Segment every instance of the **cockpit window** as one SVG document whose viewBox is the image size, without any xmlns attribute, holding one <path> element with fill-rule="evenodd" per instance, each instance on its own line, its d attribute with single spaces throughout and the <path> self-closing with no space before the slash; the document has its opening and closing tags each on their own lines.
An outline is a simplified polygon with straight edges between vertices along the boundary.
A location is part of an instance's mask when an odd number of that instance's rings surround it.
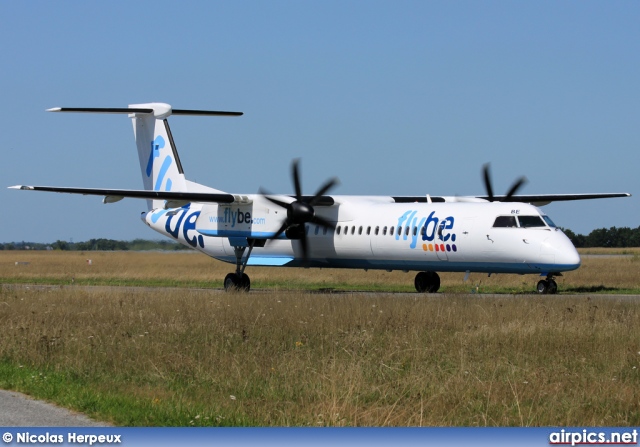
<svg viewBox="0 0 640 447">
<path fill-rule="evenodd" d="M 501 228 L 510 227 L 517 227 L 517 223 L 515 217 L 516 216 L 512 216 L 508 215 L 510 216 L 498 216 L 495 221 L 493 225 L 493 227 Z"/>
<path fill-rule="evenodd" d="M 544 215 L 542 217 L 548 225 L 552 228 L 556 228 L 556 226 L 555 224 L 548 216 Z"/>
<path fill-rule="evenodd" d="M 518 216 L 519 224 L 520 222 L 520 227 L 528 228 L 541 227 L 546 227 L 545 223 L 539 215 L 533 216 L 524 216 L 520 215 L 522 216 Z"/>
</svg>

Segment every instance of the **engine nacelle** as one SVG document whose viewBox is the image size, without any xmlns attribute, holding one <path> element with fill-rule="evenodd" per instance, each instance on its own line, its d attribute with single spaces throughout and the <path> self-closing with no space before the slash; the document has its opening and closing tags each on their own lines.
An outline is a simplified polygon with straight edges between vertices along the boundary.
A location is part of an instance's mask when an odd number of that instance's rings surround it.
<svg viewBox="0 0 640 447">
<path fill-rule="evenodd" d="M 297 225 L 292 225 L 288 227 L 285 231 L 285 235 L 288 239 L 297 240 L 301 239 L 303 236 L 305 229 L 304 225 L 299 225 L 295 224 Z"/>
</svg>

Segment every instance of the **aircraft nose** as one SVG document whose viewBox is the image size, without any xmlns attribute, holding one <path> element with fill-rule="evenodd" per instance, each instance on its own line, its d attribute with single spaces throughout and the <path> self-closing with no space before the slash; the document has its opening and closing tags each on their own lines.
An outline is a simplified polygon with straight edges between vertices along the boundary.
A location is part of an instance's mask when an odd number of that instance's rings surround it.
<svg viewBox="0 0 640 447">
<path fill-rule="evenodd" d="M 561 265 L 568 270 L 574 270 L 581 266 L 581 259 L 579 254 L 573 245 L 569 242 L 571 247 L 566 247 L 561 253 L 556 255 L 556 262 Z"/>
<path fill-rule="evenodd" d="M 580 255 L 567 236 L 561 231 L 557 229 L 552 236 L 545 240 L 542 246 L 542 251 L 553 254 L 555 258 L 555 263 L 561 271 L 567 271 L 574 270 L 580 267 L 581 263 Z"/>
</svg>

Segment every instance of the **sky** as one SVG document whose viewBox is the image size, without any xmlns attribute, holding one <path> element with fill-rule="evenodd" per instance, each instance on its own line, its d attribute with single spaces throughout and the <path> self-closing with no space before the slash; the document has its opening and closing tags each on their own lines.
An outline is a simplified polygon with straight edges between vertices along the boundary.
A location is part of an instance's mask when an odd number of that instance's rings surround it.
<svg viewBox="0 0 640 447">
<path fill-rule="evenodd" d="M 328 178 L 337 176 L 341 182 L 334 194 L 401 195 L 484 195 L 481 166 L 490 161 L 495 194 L 505 194 L 514 180 L 523 175 L 529 179 L 521 194 L 629 192 L 632 198 L 555 203 L 542 208 L 558 225 L 586 235 L 595 228 L 640 227 L 639 187 L 640 138 L 640 1 L 563 1 L 244 1 L 0 2 L 1 105 L 2 157 L 0 164 L 0 186 L 31 185 L 141 189 L 142 181 L 130 120 L 123 115 L 65 114 L 45 113 L 51 107 L 120 107 L 143 102 L 169 102 L 174 108 L 242 111 L 240 118 L 174 116 L 169 121 L 187 178 L 231 193 L 257 193 L 260 186 L 276 193 L 291 193 L 290 160 L 301 157 L 302 191 L 310 195 Z M 99 197 L 18 191 L 2 188 L 1 242 L 107 239 L 162 239 L 138 219 L 147 202 L 131 199 L 104 206 Z"/>
</svg>

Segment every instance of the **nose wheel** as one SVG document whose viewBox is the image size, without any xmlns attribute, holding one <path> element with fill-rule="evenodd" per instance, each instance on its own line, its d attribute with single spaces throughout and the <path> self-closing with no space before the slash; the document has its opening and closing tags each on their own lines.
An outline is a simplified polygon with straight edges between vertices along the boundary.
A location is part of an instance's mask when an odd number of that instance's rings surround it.
<svg viewBox="0 0 640 447">
<path fill-rule="evenodd" d="M 549 276 L 544 280 L 540 280 L 537 284 L 536 290 L 540 294 L 556 294 L 558 290 L 558 286 L 553 277 Z"/>
</svg>

